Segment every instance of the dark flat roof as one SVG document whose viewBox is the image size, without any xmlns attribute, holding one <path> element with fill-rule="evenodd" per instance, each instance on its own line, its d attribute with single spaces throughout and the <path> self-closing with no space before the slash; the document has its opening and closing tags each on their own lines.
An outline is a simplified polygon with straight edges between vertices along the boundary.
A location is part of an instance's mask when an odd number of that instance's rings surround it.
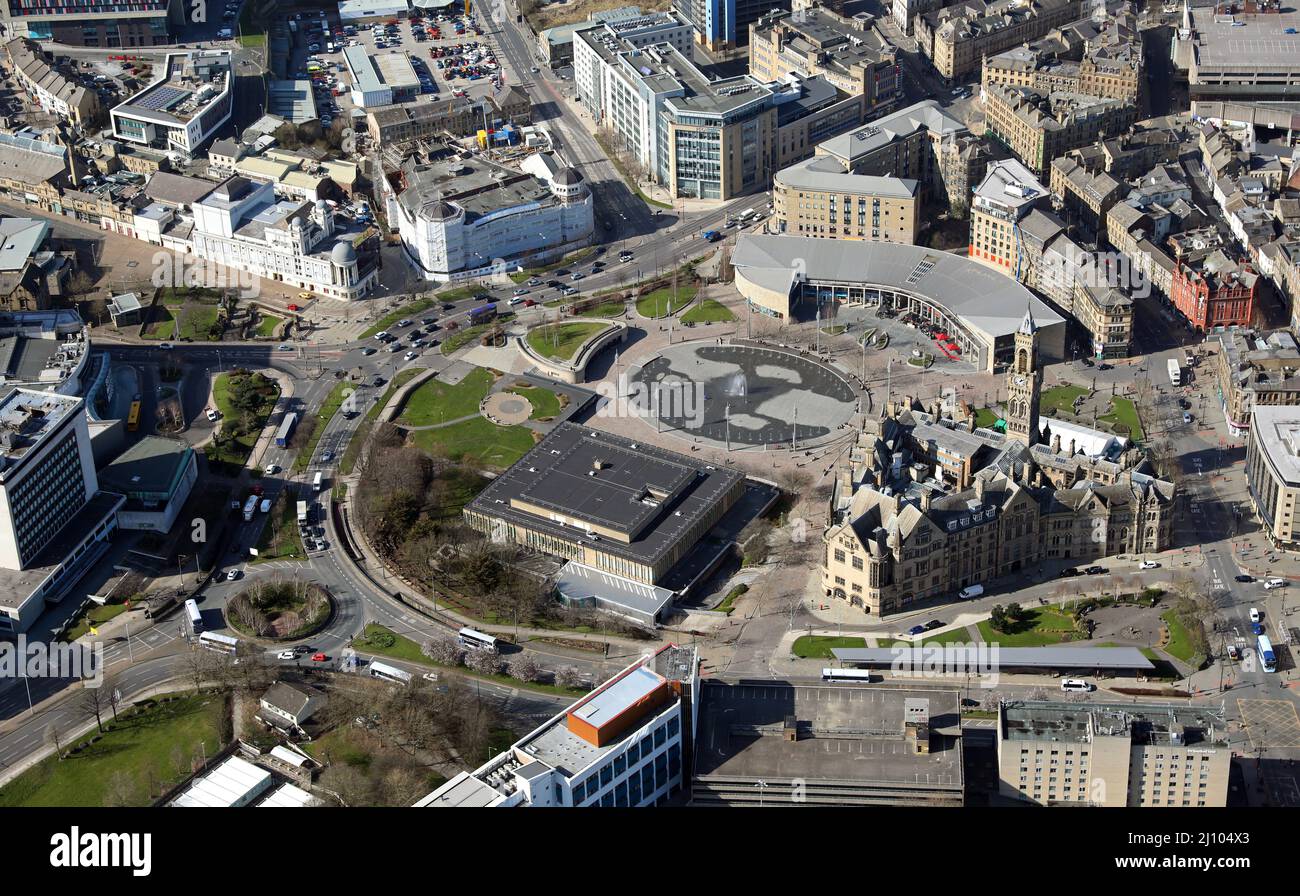
<svg viewBox="0 0 1300 896">
<path fill-rule="evenodd" d="M 169 492 L 179 476 L 179 469 L 187 463 L 192 448 L 180 440 L 155 436 L 146 436 L 101 470 L 98 475 L 101 485 L 124 494 L 147 492 Z"/>
<path fill-rule="evenodd" d="M 571 541 L 590 541 L 606 552 L 651 564 L 744 478 L 740 473 L 714 468 L 701 460 L 567 422 L 555 428 L 525 456 L 494 481 L 468 506 L 469 510 L 509 521 Z M 606 535 L 590 540 L 583 524 L 615 531 L 631 539 L 627 543 Z M 548 515 L 542 516 L 522 507 L 520 502 L 535 505 Z"/>
<path fill-rule="evenodd" d="M 996 661 L 1001 668 L 1085 669 L 1150 670 L 1156 668 L 1140 649 L 1133 647 L 1044 647 L 1017 648 L 999 647 Z M 898 655 L 894 648 L 832 648 L 836 660 L 847 663 L 861 663 L 869 665 L 891 665 Z M 945 648 L 945 654 L 962 661 L 968 654 L 960 647 Z M 923 666 L 923 661 L 918 659 L 917 666 Z"/>
</svg>

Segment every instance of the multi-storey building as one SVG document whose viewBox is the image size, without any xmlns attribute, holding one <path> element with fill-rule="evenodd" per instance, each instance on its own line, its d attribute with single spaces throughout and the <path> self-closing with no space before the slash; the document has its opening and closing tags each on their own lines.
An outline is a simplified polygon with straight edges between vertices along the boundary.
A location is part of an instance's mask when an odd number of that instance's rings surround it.
<svg viewBox="0 0 1300 896">
<path fill-rule="evenodd" d="M 894 48 L 878 31 L 859 20 L 845 17 L 816 3 L 793 12 L 774 12 L 766 15 L 750 26 L 749 73 L 761 81 L 770 82 L 779 80 L 792 71 L 808 77 L 820 76 L 845 94 L 863 96 L 865 114 L 875 116 L 893 107 L 900 97 L 900 70 Z"/>
<path fill-rule="evenodd" d="M 101 110 L 98 94 L 58 67 L 53 66 L 37 44 L 27 39 L 17 38 L 5 44 L 5 51 L 12 65 L 15 76 L 32 101 L 41 108 L 56 115 L 72 124 L 90 126 Z"/>
<path fill-rule="evenodd" d="M 174 153 L 183 159 L 193 158 L 231 118 L 233 99 L 231 52 L 227 50 L 194 50 L 167 54 L 162 77 L 148 87 L 113 108 L 110 113 L 113 134 L 117 139 Z"/>
<path fill-rule="evenodd" d="M 885 116 L 818 145 L 815 153 L 836 157 L 846 173 L 918 180 L 922 203 L 946 204 L 954 213 L 966 210 L 972 188 L 983 176 L 991 157 L 983 142 L 972 136 L 964 124 L 946 113 L 936 100 L 926 100 Z"/>
<path fill-rule="evenodd" d="M 836 239 L 877 240 L 913 244 L 919 228 L 920 214 L 918 183 L 914 180 L 845 173 L 839 160 L 831 156 L 817 156 L 779 171 L 773 181 L 773 217 L 778 233 Z"/>
<path fill-rule="evenodd" d="M 639 47 L 624 42 L 608 23 L 574 33 L 574 78 L 577 97 L 614 141 L 627 150 L 646 175 L 678 196 L 723 200 L 768 186 L 776 169 L 812 154 L 815 144 L 860 124 L 864 114 L 864 96 L 844 94 L 820 76 L 807 79 L 793 72 L 769 84 L 747 75 L 712 81 L 682 51 L 668 43 Z"/>
<path fill-rule="evenodd" d="M 335 217 L 326 200 L 308 201 L 275 198 L 274 183 L 252 181 L 237 175 L 229 178 L 192 205 L 193 227 L 190 241 L 196 257 L 335 299 L 350 300 L 366 295 L 378 281 L 378 266 L 372 261 L 363 266 L 357 248 L 365 232 L 339 230 Z"/>
<path fill-rule="evenodd" d="M 691 25 L 697 42 L 713 51 L 728 50 L 745 44 L 749 37 L 751 24 L 773 10 L 789 10 L 792 5 L 791 0 L 673 0 L 673 10 Z M 842 4 L 832 3 L 833 8 Z"/>
<path fill-rule="evenodd" d="M 148 47 L 172 43 L 171 30 L 184 24 L 186 4 L 179 0 L 137 0 L 125 4 L 117 0 L 70 0 L 56 4 L 34 0 L 5 0 L 0 9 L 0 18 L 11 35 L 64 45 L 107 48 Z"/>
<path fill-rule="evenodd" d="M 999 706 L 997 739 L 999 790 L 1003 797 L 1048 806 L 1162 807 L 1224 807 L 1227 803 L 1231 757 L 1227 723 L 1220 709 L 1202 706 L 1011 701 Z"/>
<path fill-rule="evenodd" d="M 556 166 L 544 169 L 547 178 L 445 148 L 409 154 L 397 169 L 380 177 L 376 196 L 384 203 L 390 225 L 400 233 L 407 261 L 427 279 L 443 282 L 481 275 L 506 266 L 519 267 L 557 258 L 589 244 L 594 230 L 594 199 L 582 175 L 573 168 Z"/>
<path fill-rule="evenodd" d="M 0 399 L 0 632 L 13 634 L 25 631 L 39 616 L 47 603 L 57 602 L 71 585 L 101 556 L 116 525 L 116 511 L 124 500 L 121 495 L 99 492 L 83 401 L 72 396 L 15 389 Z"/>
<path fill-rule="evenodd" d="M 1216 327 L 1235 326 L 1250 326 L 1254 323 L 1255 307 L 1259 277 L 1249 264 L 1235 259 L 1229 253 L 1232 247 L 1223 241 L 1213 227 L 1192 231 L 1186 231 L 1170 237 L 1168 243 L 1173 252 L 1174 269 L 1168 297 L 1174 306 L 1198 332 L 1208 332 Z"/>
<path fill-rule="evenodd" d="M 1050 161 L 1050 187 L 1053 194 L 1059 198 L 1061 210 L 1068 224 L 1083 235 L 1094 239 L 1105 234 L 1107 214 L 1111 207 L 1125 197 L 1129 191 L 1128 186 L 1106 172 L 1090 172 L 1072 158 L 1064 157 Z"/>
<path fill-rule="evenodd" d="M 1186 2 L 1182 9 L 1182 20 L 1174 35 L 1172 54 L 1174 65 L 1186 77 L 1194 112 L 1201 101 L 1284 101 L 1294 96 L 1300 84 L 1300 54 L 1296 53 L 1290 29 L 1300 30 L 1300 15 L 1293 6 L 1283 12 L 1278 3 L 1259 3 L 1258 12 L 1226 11 L 1222 5 L 1198 6 Z"/>
<path fill-rule="evenodd" d="M 952 81 L 978 71 L 984 58 L 1043 36 L 1053 28 L 1080 18 L 1082 0 L 965 0 L 956 4 L 917 15 L 914 20 L 916 38 L 921 50 L 945 79 Z"/>
<path fill-rule="evenodd" d="M 1028 282 L 1031 264 L 1019 224 L 1034 210 L 1050 207 L 1050 193 L 1023 164 L 1014 160 L 1003 160 L 989 165 L 984 178 L 975 189 L 971 205 L 970 236 L 968 254 L 972 258 L 1022 282 Z"/>
<path fill-rule="evenodd" d="M 1028 313 L 1016 335 L 1013 362 L 1007 374 L 1006 434 L 975 428 L 973 418 L 964 430 L 904 403 L 865 425 L 858 446 L 839 466 L 829 510 L 831 522 L 824 533 L 823 588 L 825 593 L 871 615 L 886 616 L 905 611 L 916 602 L 946 595 L 1052 560 L 1087 560 L 1118 553 L 1157 552 L 1169 546 L 1173 512 L 1174 485 L 1158 479 L 1122 438 L 1038 417 L 1039 371 L 1034 320 Z"/>
<path fill-rule="evenodd" d="M 1137 106 L 1128 101 L 1067 92 L 1039 93 L 1029 88 L 990 84 L 981 93 L 988 133 L 1003 144 L 1039 176 L 1046 174 L 1053 161 L 1072 149 L 1090 144 L 1100 138 L 1120 134 L 1136 121 Z"/>
<path fill-rule="evenodd" d="M 1012 48 L 984 59 L 981 78 L 982 86 L 1024 87 L 1041 94 L 1064 92 L 1122 100 L 1138 104 L 1144 80 L 1143 52 L 1133 13 L 1126 11 L 1120 15 L 1104 17 L 1099 23 L 1092 17 L 1054 30 L 1041 40 Z"/>
<path fill-rule="evenodd" d="M 414 804 L 418 807 L 446 808 L 529 807 L 649 807 L 678 801 L 689 779 L 699 697 L 696 649 L 670 645 L 640 659 L 511 746 L 508 750 L 471 772 L 463 772 Z"/>
<path fill-rule="evenodd" d="M 1251 412 L 1246 454 L 1247 483 L 1259 521 L 1270 542 L 1277 547 L 1290 551 L 1300 550 L 1300 473 L 1300 407 L 1280 405 L 1256 405 Z"/>
<path fill-rule="evenodd" d="M 1289 332 L 1280 330 L 1266 336 L 1248 330 L 1230 329 L 1212 333 L 1206 339 L 1218 349 L 1214 357 L 1214 373 L 1218 383 L 1220 399 L 1230 434 L 1241 438 L 1249 433 L 1251 414 L 1255 406 L 1300 406 L 1300 351 L 1294 338 Z"/>
</svg>

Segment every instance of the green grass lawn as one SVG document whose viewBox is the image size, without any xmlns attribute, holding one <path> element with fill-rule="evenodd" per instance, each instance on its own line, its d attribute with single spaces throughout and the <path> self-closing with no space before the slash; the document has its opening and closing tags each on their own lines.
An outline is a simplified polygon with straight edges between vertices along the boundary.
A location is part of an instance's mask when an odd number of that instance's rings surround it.
<svg viewBox="0 0 1300 896">
<path fill-rule="evenodd" d="M 990 428 L 996 424 L 997 420 L 1001 419 L 1001 411 L 988 408 L 981 408 L 976 410 L 975 414 L 977 427 Z"/>
<path fill-rule="evenodd" d="M 593 322 L 574 322 L 570 321 L 539 326 L 529 331 L 526 336 L 528 344 L 535 352 L 545 357 L 560 360 L 571 360 L 580 346 L 589 339 L 605 329 L 607 325 Z"/>
<path fill-rule="evenodd" d="M 353 648 L 359 652 L 375 654 L 432 667 L 443 668 L 421 653 L 419 644 L 380 625 L 372 623 L 366 625 L 362 637 L 353 641 Z M 462 669 L 461 672 L 467 676 L 506 685 L 545 693 L 579 697 L 587 692 L 582 690 L 563 688 L 552 685 L 522 682 L 504 675 L 481 676 Z M 389 635 L 395 640 L 391 645 L 375 643 L 375 638 Z"/>
<path fill-rule="evenodd" d="M 988 620 L 979 622 L 978 627 L 982 640 L 989 643 L 997 643 L 1004 647 L 1035 647 L 1059 644 L 1071 640 L 1076 633 L 1071 616 L 1053 607 L 1026 609 L 1026 619 L 1009 633 L 996 632 Z"/>
<path fill-rule="evenodd" d="M 349 442 L 340 463 L 340 472 L 344 475 L 350 475 L 353 471 L 362 449 L 379 415 L 397 390 L 416 376 L 424 372 L 423 368 L 408 368 L 399 372 L 390 382 L 386 390 L 379 400 L 368 409 Z"/>
<path fill-rule="evenodd" d="M 593 307 L 576 313 L 576 316 L 590 318 L 612 318 L 620 316 L 624 314 L 626 309 L 625 303 L 621 301 L 610 301 L 599 304 Z M 563 304 L 562 300 L 559 304 Z"/>
<path fill-rule="evenodd" d="M 206 453 L 210 461 L 241 467 L 246 463 L 259 435 L 278 399 L 279 391 L 274 381 L 267 381 L 271 391 L 254 412 L 252 430 L 222 443 L 219 450 L 214 442 Z M 239 413 L 230 402 L 229 392 L 231 372 L 218 374 L 213 386 L 214 402 L 223 419 L 222 427 L 239 418 Z"/>
<path fill-rule="evenodd" d="M 458 383 L 453 385 L 431 378 L 417 388 L 408 396 L 399 420 L 409 426 L 424 426 L 442 423 L 478 413 L 480 403 L 487 394 L 495 380 L 493 373 L 485 368 L 476 368 Z"/>
<path fill-rule="evenodd" d="M 259 337 L 268 338 L 274 338 L 276 330 L 283 321 L 281 318 L 272 315 L 262 314 L 256 329 L 256 333 Z"/>
<path fill-rule="evenodd" d="M 151 340 L 158 340 L 163 341 L 172 339 L 176 326 L 175 313 L 179 311 L 180 307 L 172 308 L 159 304 L 151 309 L 152 322 L 145 330 L 143 338 Z"/>
<path fill-rule="evenodd" d="M 550 390 L 538 387 L 524 386 L 514 386 L 507 390 L 528 400 L 533 409 L 530 419 L 542 419 L 553 418 L 559 414 L 562 408 L 559 396 Z"/>
<path fill-rule="evenodd" d="M 221 749 L 223 732 L 228 731 L 226 699 L 217 695 L 190 695 L 167 702 L 119 711 L 119 720 L 114 722 L 110 711 L 105 713 L 106 734 L 97 742 L 60 761 L 52 755 L 0 789 L 0 806 L 103 807 L 112 780 L 119 771 L 128 776 L 135 787 L 129 803 L 146 807 L 155 795 L 146 792 L 150 778 L 158 785 L 176 782 L 189 773 L 190 759 L 202 755 L 201 744 L 209 757 Z M 173 765 L 172 754 L 178 750 L 185 766 L 178 771 Z M 75 745 L 64 743 L 65 752 Z"/>
<path fill-rule="evenodd" d="M 297 523 L 297 515 L 296 502 L 288 492 L 281 492 L 282 497 L 273 505 L 259 538 L 257 545 L 258 554 L 253 563 L 285 559 L 306 559 L 306 554 Z"/>
<path fill-rule="evenodd" d="M 494 327 L 496 323 L 487 323 L 469 327 L 462 327 L 453 332 L 445 338 L 440 347 L 441 354 L 450 355 L 461 348 L 476 342 L 480 339 L 482 335 Z M 506 316 L 498 315 L 497 322 L 505 321 Z"/>
<path fill-rule="evenodd" d="M 361 334 L 360 339 L 369 339 L 378 333 L 389 329 L 398 321 L 404 318 L 412 317 L 443 301 L 454 301 L 454 299 L 439 296 L 421 299 L 406 305 L 380 318 L 376 323 Z M 474 289 L 475 294 L 478 289 Z"/>
<path fill-rule="evenodd" d="M 177 338 L 195 341 L 212 341 L 212 330 L 216 323 L 219 309 L 216 304 L 196 302 L 187 302 L 181 311 L 178 321 L 176 333 Z"/>
<path fill-rule="evenodd" d="M 1040 412 L 1044 415 L 1061 416 L 1073 416 L 1073 402 L 1076 397 L 1087 396 L 1089 390 L 1076 386 L 1067 385 L 1050 388 L 1041 393 L 1040 404 Z"/>
<path fill-rule="evenodd" d="M 664 317 L 690 304 L 695 298 L 698 290 L 694 284 L 680 284 L 675 293 L 671 286 L 657 289 L 639 298 L 636 303 L 637 311 L 642 317 L 653 318 Z"/>
<path fill-rule="evenodd" d="M 726 306 L 712 299 L 704 299 L 681 316 L 684 323 L 705 323 L 734 321 L 736 317 Z"/>
<path fill-rule="evenodd" d="M 1162 648 L 1166 653 L 1184 662 L 1190 662 L 1195 652 L 1192 646 L 1190 634 L 1174 610 L 1168 610 L 1161 615 L 1161 619 L 1168 628 L 1170 636 L 1169 643 Z"/>
<path fill-rule="evenodd" d="M 93 605 L 78 615 L 72 626 L 66 631 L 61 640 L 70 642 L 89 632 L 92 625 L 97 627 L 126 611 L 127 608 L 123 602 L 118 604 Z"/>
<path fill-rule="evenodd" d="M 1126 398 L 1116 396 L 1112 398 L 1113 408 L 1112 412 L 1099 418 L 1099 421 L 1118 425 L 1127 429 L 1130 439 L 1140 441 L 1144 439 L 1144 434 L 1134 402 Z"/>
<path fill-rule="evenodd" d="M 321 406 L 318 416 L 318 423 L 307 442 L 298 453 L 294 462 L 294 469 L 300 472 L 307 469 L 318 445 L 330 421 L 348 395 L 352 394 L 356 387 L 349 382 L 337 382 Z"/>
<path fill-rule="evenodd" d="M 858 648 L 866 646 L 866 640 L 862 637 L 842 637 L 805 635 L 798 638 L 792 646 L 792 650 L 795 655 L 802 658 L 814 658 L 833 659 L 832 648 Z"/>
<path fill-rule="evenodd" d="M 411 437 L 417 446 L 428 453 L 475 466 L 503 469 L 516 462 L 535 444 L 531 430 L 523 426 L 498 426 L 485 418 L 477 417 L 470 420 L 437 429 L 412 431 Z"/>
</svg>

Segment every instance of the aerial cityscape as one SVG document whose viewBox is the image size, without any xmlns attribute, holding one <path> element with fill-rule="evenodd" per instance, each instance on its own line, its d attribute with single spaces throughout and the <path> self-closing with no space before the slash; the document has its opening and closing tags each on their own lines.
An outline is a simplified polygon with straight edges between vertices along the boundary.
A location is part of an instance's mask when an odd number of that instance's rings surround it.
<svg viewBox="0 0 1300 896">
<path fill-rule="evenodd" d="M 1300 807 L 1300 622 L 1300 411 L 1300 7 L 1285 0 L 6 0 L 0 16 L 0 805 L 12 807 Z"/>
</svg>

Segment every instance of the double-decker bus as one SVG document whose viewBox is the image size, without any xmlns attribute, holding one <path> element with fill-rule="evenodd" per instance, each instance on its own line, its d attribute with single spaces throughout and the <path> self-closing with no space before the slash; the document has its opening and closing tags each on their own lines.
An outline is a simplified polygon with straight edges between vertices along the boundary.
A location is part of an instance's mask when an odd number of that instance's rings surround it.
<svg viewBox="0 0 1300 896">
<path fill-rule="evenodd" d="M 489 651 L 498 649 L 498 641 L 494 636 L 466 627 L 458 631 L 458 642 L 464 647 L 468 649 Z"/>
<path fill-rule="evenodd" d="M 1260 634 L 1258 638 L 1256 647 L 1257 653 L 1262 671 L 1270 673 L 1276 672 L 1277 668 L 1276 661 L 1276 655 L 1270 640 L 1267 636 Z"/>
<path fill-rule="evenodd" d="M 471 311 L 468 316 L 468 321 L 470 325 L 476 325 L 484 323 L 494 319 L 497 315 L 497 307 L 495 303 L 489 303 Z"/>
<path fill-rule="evenodd" d="M 202 616 L 195 600 L 189 599 L 185 601 L 185 610 L 190 624 L 191 630 L 194 634 L 200 634 L 203 630 L 203 623 Z"/>
<path fill-rule="evenodd" d="M 404 685 L 409 684 L 412 679 L 411 673 L 396 667 L 377 661 L 371 661 L 369 665 L 369 674 L 373 677 Z"/>
<path fill-rule="evenodd" d="M 198 639 L 201 647 L 211 650 L 232 655 L 236 653 L 238 645 L 238 640 L 230 636 L 209 632 L 203 632 Z"/>
<path fill-rule="evenodd" d="M 127 430 L 133 432 L 138 430 L 141 407 L 141 402 L 137 400 L 131 403 L 127 420 Z"/>
</svg>

